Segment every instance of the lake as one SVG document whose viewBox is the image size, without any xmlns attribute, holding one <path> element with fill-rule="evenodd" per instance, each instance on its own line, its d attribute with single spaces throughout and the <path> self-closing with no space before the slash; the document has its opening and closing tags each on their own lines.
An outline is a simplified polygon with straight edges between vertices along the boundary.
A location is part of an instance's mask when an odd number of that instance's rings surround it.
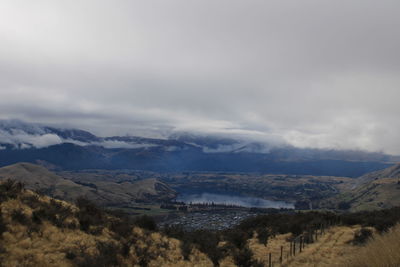
<svg viewBox="0 0 400 267">
<path fill-rule="evenodd" d="M 230 194 L 210 193 L 205 192 L 201 193 L 182 193 L 177 196 L 176 201 L 180 202 L 189 203 L 210 203 L 231 205 L 235 205 L 244 207 L 269 208 L 283 208 L 294 209 L 294 204 L 281 201 L 274 201 L 253 197 L 248 197 Z"/>
</svg>

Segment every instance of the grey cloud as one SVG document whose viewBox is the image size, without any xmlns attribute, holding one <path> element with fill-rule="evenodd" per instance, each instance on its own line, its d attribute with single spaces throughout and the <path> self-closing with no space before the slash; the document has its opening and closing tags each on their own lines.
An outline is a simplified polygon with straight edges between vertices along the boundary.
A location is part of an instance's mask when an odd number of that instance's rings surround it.
<svg viewBox="0 0 400 267">
<path fill-rule="evenodd" d="M 400 109 L 397 100 L 400 96 L 399 86 L 400 56 L 400 18 L 398 14 L 400 2 L 392 0 L 375 1 L 367 0 L 334 1 L 316 0 L 295 1 L 221 0 L 188 1 L 182 0 L 158 1 L 102 1 L 86 0 L 81 2 L 4 0 L 0 12 L 0 117 L 80 127 L 102 135 L 123 134 L 127 133 L 151 136 L 165 136 L 175 131 L 190 131 L 219 134 L 241 135 L 276 144 L 287 143 L 303 147 L 353 148 L 400 153 L 397 137 L 400 133 L 400 126 L 397 119 Z"/>
</svg>

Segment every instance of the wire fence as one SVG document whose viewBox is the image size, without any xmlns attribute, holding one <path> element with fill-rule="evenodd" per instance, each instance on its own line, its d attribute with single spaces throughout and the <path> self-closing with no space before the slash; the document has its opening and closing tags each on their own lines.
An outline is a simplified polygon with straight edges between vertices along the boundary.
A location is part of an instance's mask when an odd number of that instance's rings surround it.
<svg viewBox="0 0 400 267">
<path fill-rule="evenodd" d="M 281 266 L 287 262 L 298 254 L 302 253 L 306 247 L 310 244 L 317 242 L 327 231 L 331 227 L 338 224 L 336 223 L 330 222 L 328 223 L 322 224 L 318 227 L 311 228 L 307 231 L 293 238 L 287 242 L 287 245 L 280 247 L 280 254 L 275 254 L 271 252 L 268 255 L 268 267 Z"/>
</svg>

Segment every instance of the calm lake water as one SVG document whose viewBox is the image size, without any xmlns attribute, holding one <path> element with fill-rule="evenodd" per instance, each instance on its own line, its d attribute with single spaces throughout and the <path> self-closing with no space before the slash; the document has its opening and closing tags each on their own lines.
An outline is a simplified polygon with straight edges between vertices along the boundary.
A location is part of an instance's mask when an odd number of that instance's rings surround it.
<svg viewBox="0 0 400 267">
<path fill-rule="evenodd" d="M 188 203 L 192 202 L 193 203 L 210 203 L 231 205 L 235 205 L 245 207 L 270 208 L 285 208 L 294 209 L 294 204 L 281 201 L 275 201 L 267 200 L 259 198 L 251 197 L 247 197 L 229 194 L 209 193 L 182 193 L 177 196 L 176 201 Z"/>
</svg>

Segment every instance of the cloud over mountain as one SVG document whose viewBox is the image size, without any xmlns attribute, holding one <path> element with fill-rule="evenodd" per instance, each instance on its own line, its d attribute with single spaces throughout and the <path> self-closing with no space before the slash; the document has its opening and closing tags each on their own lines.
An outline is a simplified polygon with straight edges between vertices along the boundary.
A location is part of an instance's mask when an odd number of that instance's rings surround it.
<svg viewBox="0 0 400 267">
<path fill-rule="evenodd" d="M 146 135 L 165 136 L 177 131 L 186 131 L 227 134 L 239 134 L 306 147 L 381 150 L 391 153 L 400 153 L 398 138 L 400 131 L 397 115 L 400 111 L 399 105 L 400 65 L 399 2 L 392 0 L 375 1 L 369 0 L 331 1 L 310 0 L 300 1 L 243 1 L 233 0 L 211 1 L 121 1 L 85 0 L 78 3 L 44 0 L 39 1 L 5 0 L 0 11 L 0 32 L 1 36 L 0 61 L 0 117 L 78 127 L 93 131 L 100 135 L 119 135 L 127 133 Z M 36 139 L 30 141 L 39 146 L 60 141 L 55 136 L 37 137 L 20 137 Z"/>
</svg>

